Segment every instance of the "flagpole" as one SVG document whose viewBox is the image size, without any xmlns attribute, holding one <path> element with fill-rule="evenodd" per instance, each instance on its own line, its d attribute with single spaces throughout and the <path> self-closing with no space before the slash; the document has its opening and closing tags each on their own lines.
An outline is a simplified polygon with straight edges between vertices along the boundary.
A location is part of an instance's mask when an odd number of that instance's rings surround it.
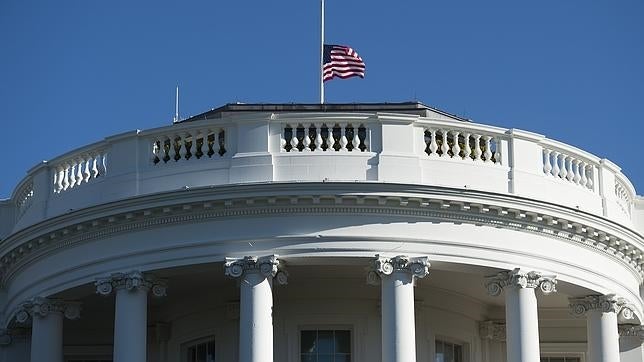
<svg viewBox="0 0 644 362">
<path fill-rule="evenodd" d="M 325 13 L 325 9 L 324 0 L 321 0 L 321 28 L 320 59 L 319 65 L 320 69 L 320 104 L 324 104 L 324 88 L 323 73 L 324 51 L 324 28 L 325 18 L 324 20 Z"/>
</svg>

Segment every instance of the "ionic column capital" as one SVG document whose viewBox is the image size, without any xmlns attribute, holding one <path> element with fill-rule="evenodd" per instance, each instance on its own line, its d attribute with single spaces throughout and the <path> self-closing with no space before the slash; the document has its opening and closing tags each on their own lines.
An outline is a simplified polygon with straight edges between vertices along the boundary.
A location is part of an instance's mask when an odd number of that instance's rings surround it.
<svg viewBox="0 0 644 362">
<path fill-rule="evenodd" d="M 259 273 L 265 277 L 275 278 L 279 284 L 285 285 L 288 281 L 288 275 L 284 269 L 280 267 L 280 261 L 277 255 L 271 255 L 260 257 L 252 256 L 246 256 L 242 258 L 226 258 L 225 265 L 225 275 L 233 278 L 237 278 L 247 273 Z"/>
<path fill-rule="evenodd" d="M 41 297 L 36 297 L 24 302 L 19 306 L 15 316 L 17 323 L 26 323 L 30 318 L 37 317 L 43 318 L 47 316 L 51 313 L 59 313 L 63 315 L 67 318 L 73 320 L 80 318 L 81 304 L 80 302 L 68 302 L 60 300 Z"/>
<path fill-rule="evenodd" d="M 115 290 L 125 290 L 130 291 L 137 290 L 152 291 L 152 294 L 156 297 L 166 296 L 167 283 L 163 280 L 157 279 L 151 275 L 144 274 L 138 271 L 132 271 L 127 273 L 114 273 L 107 277 L 97 279 L 95 283 L 96 289 L 96 293 L 105 296 L 109 295 Z"/>
<path fill-rule="evenodd" d="M 479 323 L 479 334 L 481 338 L 494 341 L 506 341 L 506 325 L 504 322 L 489 320 L 487 321 L 483 321 Z"/>
<path fill-rule="evenodd" d="M 391 257 L 384 257 L 377 254 L 372 261 L 367 277 L 367 284 L 378 285 L 382 276 L 390 275 L 395 272 L 403 272 L 411 274 L 414 278 L 423 278 L 429 274 L 429 270 L 430 264 L 427 257 L 410 257 L 402 255 Z"/>
<path fill-rule="evenodd" d="M 573 315 L 577 317 L 585 316 L 590 311 L 595 310 L 599 310 L 606 313 L 615 313 L 621 316 L 622 318 L 627 320 L 634 319 L 634 314 L 633 307 L 629 305 L 627 301 L 623 298 L 618 297 L 613 294 L 607 295 L 594 295 L 578 298 L 569 298 L 569 306 Z"/>
<path fill-rule="evenodd" d="M 540 288 L 544 294 L 548 294 L 556 292 L 556 285 L 557 283 L 556 276 L 552 275 L 543 275 L 542 273 L 535 271 L 526 272 L 518 268 L 511 271 L 503 271 L 495 275 L 486 277 L 486 281 L 485 286 L 488 293 L 492 296 L 496 296 L 500 295 L 503 289 L 507 287 L 516 288 Z"/>
<path fill-rule="evenodd" d="M 640 338 L 641 341 L 644 341 L 644 326 L 640 325 L 628 324 L 619 324 L 618 327 L 619 336 L 622 337 L 635 337 Z"/>
</svg>

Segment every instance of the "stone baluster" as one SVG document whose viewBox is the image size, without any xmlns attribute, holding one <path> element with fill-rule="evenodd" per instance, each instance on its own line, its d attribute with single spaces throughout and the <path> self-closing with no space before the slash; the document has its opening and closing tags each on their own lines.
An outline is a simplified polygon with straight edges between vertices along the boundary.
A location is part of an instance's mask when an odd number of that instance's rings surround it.
<svg viewBox="0 0 644 362">
<path fill-rule="evenodd" d="M 56 189 L 55 189 L 57 193 L 61 192 L 64 188 L 64 184 L 63 186 L 64 180 L 64 171 L 62 166 L 57 166 L 56 168 L 57 176 L 56 185 Z"/>
<path fill-rule="evenodd" d="M 474 147 L 473 151 L 474 157 L 474 161 L 481 161 L 481 157 L 482 153 L 481 149 L 480 142 L 481 135 L 475 134 L 474 137 Z"/>
<path fill-rule="evenodd" d="M 159 143 L 158 139 L 155 138 L 152 143 L 152 149 L 151 162 L 154 163 L 157 159 L 159 163 L 163 162 L 161 159 L 160 154 L 160 150 Z"/>
<path fill-rule="evenodd" d="M 345 123 L 341 123 L 340 125 L 341 135 L 339 143 L 340 147 L 340 151 L 347 151 L 346 145 L 347 146 L 348 145 L 348 141 L 346 135 L 346 130 L 347 124 Z"/>
<path fill-rule="evenodd" d="M 487 163 L 488 163 L 492 162 L 491 158 L 492 158 L 491 146 L 491 142 L 490 141 L 491 137 L 489 136 L 483 136 L 485 148 L 484 153 L 483 155 L 485 159 L 484 161 Z"/>
<path fill-rule="evenodd" d="M 367 276 L 367 283 L 374 285 L 381 284 L 381 331 L 382 361 L 393 362 L 403 362 L 416 361 L 414 285 L 417 278 L 423 278 L 428 275 L 430 264 L 427 257 L 412 258 L 405 256 L 399 256 L 388 258 L 376 255 Z"/>
<path fill-rule="evenodd" d="M 361 142 L 359 136 L 359 125 L 358 127 L 354 127 L 354 135 L 351 143 L 353 147 L 352 151 L 353 150 L 355 152 L 361 152 L 360 148 L 359 147 Z"/>
<path fill-rule="evenodd" d="M 436 130 L 430 130 L 430 136 L 431 134 L 429 148 L 430 152 L 429 156 L 432 157 L 436 157 L 437 155 L 438 146 L 436 140 Z"/>
<path fill-rule="evenodd" d="M 240 278 L 240 315 L 239 362 L 268 362 L 273 361 L 273 328 L 272 315 L 273 299 L 272 295 L 273 279 L 277 280 L 280 284 L 287 284 L 287 276 L 284 271 L 278 270 L 279 262 L 277 255 L 262 257 L 245 257 L 241 259 L 227 258 L 225 265 L 225 275 L 235 278 Z"/>
<path fill-rule="evenodd" d="M 62 166 L 64 171 L 63 180 L 63 190 L 67 190 L 68 189 L 70 185 L 69 176 L 69 165 L 67 164 L 63 164 Z"/>
<path fill-rule="evenodd" d="M 587 362 L 620 361 L 619 344 L 618 321 L 618 315 L 625 319 L 633 319 L 634 315 L 632 310 L 623 298 L 618 298 L 614 295 L 592 295 L 580 298 L 570 298 L 570 307 L 573 315 L 579 317 L 586 316 L 587 328 L 588 357 Z"/>
<path fill-rule="evenodd" d="M 197 138 L 198 132 L 197 130 L 193 130 L 188 133 L 189 136 L 191 140 L 191 144 L 189 154 L 190 152 L 190 158 L 193 159 L 197 159 Z"/>
<path fill-rule="evenodd" d="M 166 296 L 166 283 L 137 271 L 127 273 L 116 273 L 106 278 L 98 279 L 95 284 L 97 293 L 106 297 L 115 291 L 115 308 L 114 329 L 113 362 L 135 362 L 146 361 L 147 347 L 147 296 L 150 289 L 155 297 Z"/>
<path fill-rule="evenodd" d="M 322 125 L 323 124 L 319 123 L 314 124 L 314 125 L 316 132 L 316 134 L 314 142 L 315 147 L 314 151 L 322 151 L 323 140 L 322 137 Z"/>
<path fill-rule="evenodd" d="M 310 133 L 310 124 L 309 127 L 304 126 L 304 133 L 302 142 L 303 144 L 303 151 L 308 152 L 310 152 L 311 151 L 310 146 L 312 142 L 311 140 Z"/>
<path fill-rule="evenodd" d="M 573 165 L 575 160 L 576 159 L 571 156 L 569 156 L 568 159 L 568 165 L 566 178 L 569 182 L 573 182 L 575 176 L 574 173 Z"/>
<path fill-rule="evenodd" d="M 292 146 L 291 152 L 296 152 L 300 151 L 298 149 L 299 140 L 297 137 L 297 131 L 298 125 L 296 124 L 292 126 L 292 137 L 290 141 L 291 148 Z"/>
<path fill-rule="evenodd" d="M 83 161 L 82 157 L 79 157 L 79 158 L 75 160 L 76 165 L 74 170 L 75 174 L 75 182 L 78 187 L 83 181 L 83 176 L 82 169 Z"/>
<path fill-rule="evenodd" d="M 471 159 L 472 150 L 470 144 L 470 136 L 471 136 L 469 132 L 465 132 L 464 135 L 464 140 L 463 159 L 467 160 Z"/>
<path fill-rule="evenodd" d="M 553 168 L 552 166 L 551 159 L 551 155 L 552 151 L 544 148 L 543 151 L 543 161 L 544 165 L 543 166 L 543 170 L 546 175 L 551 175 L 551 172 Z"/>
<path fill-rule="evenodd" d="M 501 139 L 498 137 L 494 137 L 493 141 L 494 139 L 495 150 L 493 155 L 495 164 L 501 164 L 501 151 L 500 153 L 501 147 Z"/>
<path fill-rule="evenodd" d="M 98 158 L 98 173 L 97 177 L 100 177 L 105 176 L 107 171 L 105 163 L 106 155 L 106 153 L 99 153 Z"/>
<path fill-rule="evenodd" d="M 493 276 L 487 277 L 486 286 L 488 293 L 493 296 L 498 296 L 505 290 L 505 305 L 507 348 L 507 361 L 526 362 L 540 362 L 540 357 L 537 303 L 535 291 L 538 286 L 545 295 L 556 291 L 556 280 L 554 276 L 546 276 L 534 271 L 526 272 L 518 269 L 511 271 L 505 271 Z"/>
<path fill-rule="evenodd" d="M 582 162 L 578 159 L 575 159 L 574 162 L 573 172 L 574 174 L 572 181 L 573 182 L 578 185 L 580 184 L 581 180 L 580 163 Z"/>
<path fill-rule="evenodd" d="M 460 158 L 460 154 L 461 150 L 459 143 L 459 138 L 460 132 L 456 131 L 452 131 L 453 141 L 453 145 L 451 150 L 454 158 Z"/>
<path fill-rule="evenodd" d="M 70 189 L 76 186 L 76 168 L 77 166 L 74 159 L 70 161 L 69 172 L 69 187 Z"/>
<path fill-rule="evenodd" d="M 98 154 L 92 154 L 91 157 L 91 163 L 92 161 L 91 170 L 91 174 L 90 178 L 96 178 L 98 175 L 99 170 L 98 169 Z"/>
<path fill-rule="evenodd" d="M 180 147 L 179 148 L 179 160 L 185 160 L 188 152 L 187 146 L 188 138 L 188 134 L 186 133 L 181 133 L 183 134 L 179 134 L 179 139 L 178 143 Z"/>
<path fill-rule="evenodd" d="M 334 125 L 332 124 L 328 125 L 327 124 L 328 133 L 326 142 L 327 144 L 327 151 L 334 151 L 333 145 L 334 147 L 335 140 L 333 136 L 333 131 Z"/>
<path fill-rule="evenodd" d="M 63 324 L 64 318 L 73 319 L 78 319 L 80 316 L 80 303 L 74 302 L 66 302 L 58 300 L 39 297 L 35 297 L 21 305 L 16 315 L 16 321 L 19 323 L 26 323 L 30 319 L 32 320 L 31 341 L 31 353 L 30 357 L 31 361 L 63 362 Z"/>
<path fill-rule="evenodd" d="M 441 151 L 441 157 L 448 157 L 449 146 L 448 143 L 448 131 L 443 130 L 439 130 L 441 131 L 442 140 Z"/>
<path fill-rule="evenodd" d="M 551 175 L 557 177 L 557 174 L 558 176 L 560 170 L 559 167 L 559 157 L 560 153 L 556 151 L 552 151 L 552 160 L 553 164 L 552 168 Z"/>
<path fill-rule="evenodd" d="M 567 160 L 569 156 L 565 155 L 566 154 L 561 154 L 561 159 L 560 157 L 561 162 L 560 169 L 558 175 L 562 180 L 565 180 L 567 175 L 567 168 L 566 163 L 567 165 Z"/>
</svg>

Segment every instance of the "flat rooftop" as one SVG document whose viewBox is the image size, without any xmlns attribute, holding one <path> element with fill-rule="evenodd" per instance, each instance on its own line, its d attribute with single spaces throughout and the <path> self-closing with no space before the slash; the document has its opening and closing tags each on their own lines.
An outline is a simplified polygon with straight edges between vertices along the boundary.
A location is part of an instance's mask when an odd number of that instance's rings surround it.
<svg viewBox="0 0 644 362">
<path fill-rule="evenodd" d="M 212 110 L 193 116 L 179 122 L 180 123 L 200 120 L 221 118 L 230 114 L 248 112 L 248 113 L 269 112 L 278 112 L 282 113 L 287 112 L 301 113 L 312 112 L 318 113 L 323 112 L 374 112 L 397 113 L 417 115 L 423 117 L 429 116 L 432 113 L 437 113 L 460 121 L 469 122 L 469 120 L 432 107 L 427 106 L 419 102 L 402 102 L 400 103 L 336 103 L 314 104 L 292 103 L 230 103 Z"/>
</svg>

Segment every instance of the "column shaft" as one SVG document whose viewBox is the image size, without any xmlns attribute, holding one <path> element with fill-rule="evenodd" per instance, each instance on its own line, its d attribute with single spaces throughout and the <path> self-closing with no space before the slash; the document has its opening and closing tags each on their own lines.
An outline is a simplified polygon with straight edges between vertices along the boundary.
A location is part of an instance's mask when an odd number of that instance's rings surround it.
<svg viewBox="0 0 644 362">
<path fill-rule="evenodd" d="M 272 311 L 273 302 L 272 295 L 272 277 L 267 277 L 258 272 L 247 272 L 242 276 L 240 288 L 240 325 L 239 362 L 262 362 L 273 361 L 273 334 Z"/>
<path fill-rule="evenodd" d="M 381 297 L 382 329 L 382 362 L 416 362 L 415 325 L 413 276 L 410 272 L 395 271 L 390 275 L 382 275 Z"/>
<path fill-rule="evenodd" d="M 114 354 L 113 358 L 114 362 L 145 362 L 147 349 L 147 288 L 135 288 L 128 290 L 123 288 L 116 290 L 115 316 L 114 335 Z"/>
<path fill-rule="evenodd" d="M 34 315 L 32 325 L 31 352 L 31 362 L 63 362 L 63 314 L 59 312 L 48 312 L 45 316 Z"/>
<path fill-rule="evenodd" d="M 505 287 L 506 298 L 507 358 L 508 361 L 524 362 L 539 362 L 540 358 L 538 320 L 537 303 L 534 288 Z"/>
<path fill-rule="evenodd" d="M 605 312 L 600 309 L 589 310 L 587 317 L 587 338 L 589 354 L 588 362 L 598 362 L 619 361 L 620 356 L 619 349 L 619 338 L 617 317 L 617 313 L 613 311 Z"/>
</svg>

